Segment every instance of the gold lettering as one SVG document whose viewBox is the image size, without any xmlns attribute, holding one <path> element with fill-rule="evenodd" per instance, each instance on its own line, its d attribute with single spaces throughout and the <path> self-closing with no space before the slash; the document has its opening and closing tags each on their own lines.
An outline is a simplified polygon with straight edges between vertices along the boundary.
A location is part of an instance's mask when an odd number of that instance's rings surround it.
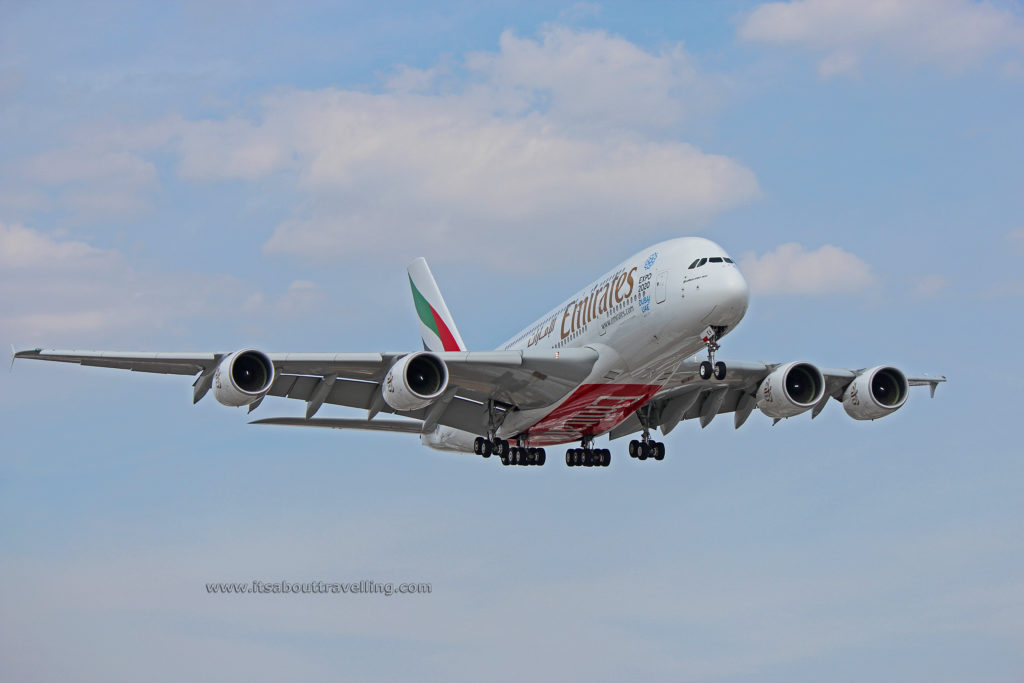
<svg viewBox="0 0 1024 683">
<path fill-rule="evenodd" d="M 632 295 L 634 287 L 634 281 L 633 274 L 637 271 L 637 267 L 634 267 L 627 273 L 626 280 L 629 286 L 627 291 L 623 298 L 628 298 Z"/>
<path fill-rule="evenodd" d="M 564 339 L 571 333 L 572 329 L 571 327 L 569 331 L 566 331 L 565 326 L 566 320 L 570 315 L 570 309 L 575 301 L 573 301 L 567 305 L 562 317 L 561 328 L 561 339 Z M 552 320 L 552 325 L 554 322 Z"/>
<path fill-rule="evenodd" d="M 606 283 L 603 289 L 599 298 L 598 310 L 598 314 L 603 314 L 607 311 L 608 305 L 608 294 L 610 285 Z"/>
<path fill-rule="evenodd" d="M 621 286 L 624 282 L 624 273 L 618 273 L 613 281 L 613 285 L 614 299 L 616 304 L 621 303 L 624 297 L 620 293 Z"/>
</svg>

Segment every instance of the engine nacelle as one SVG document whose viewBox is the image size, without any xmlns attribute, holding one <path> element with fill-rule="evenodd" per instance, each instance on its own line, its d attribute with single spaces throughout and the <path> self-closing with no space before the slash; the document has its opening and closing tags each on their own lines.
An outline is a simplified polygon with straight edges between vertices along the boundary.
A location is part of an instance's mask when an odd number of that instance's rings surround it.
<svg viewBox="0 0 1024 683">
<path fill-rule="evenodd" d="M 438 356 L 428 352 L 418 352 L 404 356 L 393 365 L 386 375 L 382 388 L 384 400 L 389 406 L 397 411 L 411 411 L 425 407 L 442 395 L 448 384 L 448 373 L 446 365 Z"/>
<path fill-rule="evenodd" d="M 224 405 L 235 407 L 248 405 L 265 395 L 270 389 L 275 378 L 274 365 L 266 355 L 258 351 L 250 349 L 235 352 L 222 359 L 214 373 L 212 384 L 212 391 L 217 401 Z"/>
<path fill-rule="evenodd" d="M 862 372 L 847 386 L 843 396 L 844 409 L 849 416 L 858 420 L 873 420 L 890 414 L 904 405 L 907 399 L 909 386 L 905 375 L 897 368 L 886 366 L 878 366 Z"/>
<path fill-rule="evenodd" d="M 825 387 L 824 378 L 820 370 L 812 364 L 804 362 L 790 362 L 777 368 L 764 379 L 757 390 L 757 408 L 771 418 L 788 418 L 804 412 L 812 407 L 823 398 Z"/>
</svg>

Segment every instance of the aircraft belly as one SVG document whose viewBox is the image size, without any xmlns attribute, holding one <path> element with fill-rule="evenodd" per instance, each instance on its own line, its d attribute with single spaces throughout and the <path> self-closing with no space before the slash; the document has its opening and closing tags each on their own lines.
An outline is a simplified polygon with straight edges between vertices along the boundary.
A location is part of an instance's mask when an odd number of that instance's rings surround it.
<svg viewBox="0 0 1024 683">
<path fill-rule="evenodd" d="M 581 440 L 584 436 L 596 436 L 607 432 L 650 399 L 662 387 L 656 384 L 603 383 L 599 384 L 583 384 L 555 409 L 529 428 L 529 445 L 542 446 Z"/>
</svg>

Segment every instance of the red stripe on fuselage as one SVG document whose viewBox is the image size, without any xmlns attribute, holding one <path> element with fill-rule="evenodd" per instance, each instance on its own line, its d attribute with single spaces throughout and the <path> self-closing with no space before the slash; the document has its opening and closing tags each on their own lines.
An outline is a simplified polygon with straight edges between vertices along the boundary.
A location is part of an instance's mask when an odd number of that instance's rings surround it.
<svg viewBox="0 0 1024 683">
<path fill-rule="evenodd" d="M 658 385 L 636 384 L 586 384 L 581 386 L 563 403 L 550 414 L 528 430 L 530 446 L 551 445 L 579 440 L 586 436 L 598 435 L 607 432 L 650 399 L 662 387 Z"/>
</svg>

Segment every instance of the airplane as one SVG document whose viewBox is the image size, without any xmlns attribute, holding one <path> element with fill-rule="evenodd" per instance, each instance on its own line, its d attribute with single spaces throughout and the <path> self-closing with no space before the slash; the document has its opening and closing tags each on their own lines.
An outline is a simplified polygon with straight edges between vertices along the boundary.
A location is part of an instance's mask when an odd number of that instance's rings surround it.
<svg viewBox="0 0 1024 683">
<path fill-rule="evenodd" d="M 435 449 L 495 456 L 505 465 L 544 465 L 547 446 L 579 443 L 565 451 L 566 466 L 609 467 L 611 450 L 596 447 L 595 439 L 606 434 L 611 440 L 637 434 L 628 444 L 628 455 L 639 460 L 663 460 L 666 446 L 652 437 L 652 429 L 667 435 L 683 420 L 697 419 L 704 428 L 719 414 L 733 412 L 735 428 L 742 426 L 755 408 L 776 422 L 809 411 L 814 419 L 832 398 L 842 403 L 846 413 L 855 420 L 873 420 L 892 414 L 906 403 L 910 386 L 929 386 L 932 397 L 945 376 L 909 376 L 889 365 L 858 369 L 822 369 L 807 361 L 777 363 L 716 361 L 721 339 L 734 330 L 746 314 L 750 290 L 738 267 L 718 244 L 700 237 L 683 237 L 661 242 L 626 259 L 492 351 L 468 351 L 425 259 L 417 258 L 407 270 L 423 345 L 422 351 L 367 353 L 268 353 L 252 348 L 216 353 L 156 353 L 33 349 L 14 352 L 14 357 L 147 372 L 195 376 L 192 401 L 197 404 L 210 390 L 221 405 L 256 409 L 268 395 L 306 401 L 305 416 L 261 418 L 251 424 L 370 430 L 418 434 L 422 444 Z M 315 418 L 325 403 L 366 410 L 366 418 Z M 402 419 L 378 418 L 383 412 Z"/>
</svg>

